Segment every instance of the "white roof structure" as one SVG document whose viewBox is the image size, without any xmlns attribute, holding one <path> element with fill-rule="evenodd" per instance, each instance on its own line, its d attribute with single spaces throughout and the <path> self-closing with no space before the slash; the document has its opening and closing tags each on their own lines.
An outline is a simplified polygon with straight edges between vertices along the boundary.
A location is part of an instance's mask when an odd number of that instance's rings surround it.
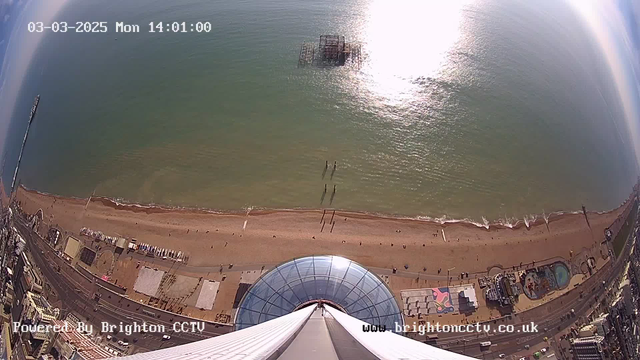
<svg viewBox="0 0 640 360">
<path fill-rule="evenodd" d="M 212 338 L 174 347 L 134 355 L 117 359 L 144 360 L 166 360 L 227 359 L 239 360 L 260 359 L 268 359 L 302 328 L 313 311 L 314 307 L 308 307 L 298 311 L 252 327 Z"/>
<path fill-rule="evenodd" d="M 379 359 L 389 360 L 394 359 L 453 360 L 474 359 L 467 356 L 451 352 L 407 338 L 389 331 L 383 332 L 364 332 L 363 327 L 369 324 L 352 317 L 333 308 L 326 306 L 328 313 L 357 341 Z"/>
<path fill-rule="evenodd" d="M 221 336 L 188 344 L 130 356 L 117 359 L 140 360 L 206 360 L 222 359 L 229 360 L 268 359 L 289 360 L 293 359 L 322 360 L 351 358 L 360 360 L 379 359 L 390 360 L 395 359 L 411 360 L 460 360 L 472 358 L 421 343 L 389 331 L 383 332 L 365 332 L 362 327 L 370 325 L 324 303 L 324 309 L 317 304 L 308 306 L 283 316 Z"/>
<path fill-rule="evenodd" d="M 468 299 L 469 303 L 473 305 L 473 307 L 477 309 L 478 307 L 478 302 L 475 291 L 473 288 L 466 288 L 462 291 L 464 292 L 464 297 L 466 297 Z"/>
</svg>

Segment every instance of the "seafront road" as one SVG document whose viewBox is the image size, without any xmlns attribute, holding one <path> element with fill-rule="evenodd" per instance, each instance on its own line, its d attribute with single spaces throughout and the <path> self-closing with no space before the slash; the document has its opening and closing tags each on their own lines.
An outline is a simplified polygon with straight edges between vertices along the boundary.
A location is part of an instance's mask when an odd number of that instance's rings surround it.
<svg viewBox="0 0 640 360">
<path fill-rule="evenodd" d="M 22 222 L 18 220 L 13 223 L 26 241 L 29 252 L 45 279 L 45 284 L 49 285 L 56 294 L 61 303 L 61 313 L 67 313 L 72 311 L 80 315 L 81 320 L 87 320 L 94 325 L 94 329 L 103 321 L 116 325 L 122 323 L 126 325 L 134 323 L 163 324 L 171 338 L 167 341 L 162 341 L 162 334 L 135 334 L 127 336 L 129 343 L 144 350 L 154 350 L 160 347 L 167 347 L 184 344 L 230 332 L 231 326 L 220 325 L 207 322 L 203 333 L 172 333 L 173 322 L 196 320 L 183 316 L 170 313 L 138 303 L 111 291 L 86 278 L 56 254 L 50 246 Z M 157 315 L 152 317 L 141 310 L 146 310 Z M 94 299 L 94 294 L 100 294 L 99 302 Z M 122 334 L 118 334 L 119 339 L 126 336 Z M 133 342 L 134 337 L 137 341 Z"/>
</svg>

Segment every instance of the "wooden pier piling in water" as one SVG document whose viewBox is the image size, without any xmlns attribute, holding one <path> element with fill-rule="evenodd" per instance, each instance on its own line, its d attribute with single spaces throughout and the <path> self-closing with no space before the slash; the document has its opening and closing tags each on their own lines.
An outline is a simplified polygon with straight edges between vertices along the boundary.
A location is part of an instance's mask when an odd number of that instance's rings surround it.
<svg viewBox="0 0 640 360">
<path fill-rule="evenodd" d="M 304 67 L 310 65 L 314 65 L 320 67 L 324 67 L 343 66 L 349 63 L 354 65 L 359 68 L 361 64 L 361 45 L 357 43 L 352 43 L 346 42 L 344 35 L 321 35 L 317 47 L 312 43 L 306 42 L 302 44 L 300 49 L 298 67 Z"/>
</svg>

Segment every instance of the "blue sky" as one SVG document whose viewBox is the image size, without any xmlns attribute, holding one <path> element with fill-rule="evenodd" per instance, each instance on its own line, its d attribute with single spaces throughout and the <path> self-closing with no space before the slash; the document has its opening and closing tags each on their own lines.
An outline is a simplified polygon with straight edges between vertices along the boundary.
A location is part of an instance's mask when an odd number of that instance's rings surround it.
<svg viewBox="0 0 640 360">
<path fill-rule="evenodd" d="M 6 51 L 8 39 L 16 21 L 17 16 L 24 7 L 26 0 L 0 0 L 0 64 L 3 63 Z"/>
<path fill-rule="evenodd" d="M 637 1 L 633 2 L 629 0 L 618 0 L 618 7 L 625 18 L 626 23 L 625 25 L 629 34 L 629 35 L 636 47 L 636 50 L 640 50 L 640 19 L 637 17 L 640 17 L 640 5 Z"/>
<path fill-rule="evenodd" d="M 0 0 L 0 151 L 4 154 L 4 146 L 11 118 L 23 80 L 27 72 L 30 63 L 40 42 L 44 36 L 44 33 L 28 33 L 27 26 L 29 21 L 41 21 L 45 23 L 50 23 L 64 5 L 67 0 Z"/>
<path fill-rule="evenodd" d="M 619 99 L 621 103 L 628 134 L 635 152 L 637 165 L 640 169 L 640 35 L 640 3 L 636 0 L 570 0 L 576 10 L 585 20 L 592 36 L 598 44 L 609 66 L 610 73 L 616 85 Z"/>
</svg>

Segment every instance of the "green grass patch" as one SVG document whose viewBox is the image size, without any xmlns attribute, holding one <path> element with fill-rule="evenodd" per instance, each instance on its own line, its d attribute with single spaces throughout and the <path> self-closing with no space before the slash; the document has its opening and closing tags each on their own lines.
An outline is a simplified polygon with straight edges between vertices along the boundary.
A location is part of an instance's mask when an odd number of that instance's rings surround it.
<svg viewBox="0 0 640 360">
<path fill-rule="evenodd" d="M 636 218 L 637 208 L 637 204 L 634 202 L 632 209 L 630 212 L 621 229 L 613 241 L 613 247 L 616 257 L 619 256 L 625 246 L 626 240 L 629 234 L 634 227 Z"/>
</svg>

